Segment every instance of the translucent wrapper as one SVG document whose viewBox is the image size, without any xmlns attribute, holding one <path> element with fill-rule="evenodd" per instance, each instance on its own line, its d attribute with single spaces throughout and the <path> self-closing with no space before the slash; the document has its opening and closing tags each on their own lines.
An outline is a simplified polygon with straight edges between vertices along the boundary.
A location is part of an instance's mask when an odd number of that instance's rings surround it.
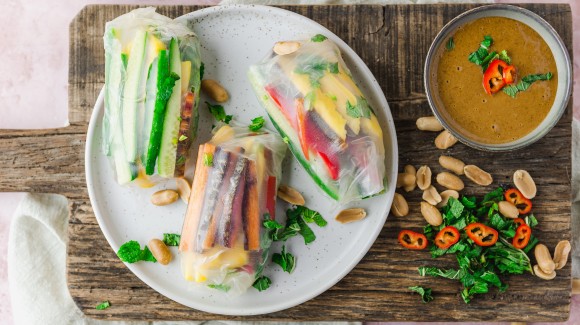
<svg viewBox="0 0 580 325">
<path fill-rule="evenodd" d="M 195 34 L 186 25 L 156 13 L 154 8 L 144 8 L 134 10 L 111 21 L 106 24 L 104 37 L 105 59 L 105 109 L 103 121 L 103 153 L 109 157 L 119 184 L 126 184 L 136 179 L 140 180 L 143 186 L 153 185 L 149 176 L 156 175 L 167 177 L 182 176 L 184 172 L 185 162 L 191 141 L 195 138 L 197 129 L 201 63 L 199 42 Z"/>
<path fill-rule="evenodd" d="M 385 187 L 385 177 L 383 133 L 375 114 L 352 77 L 335 43 L 318 34 L 310 40 L 290 42 L 296 47 L 299 42 L 299 48 L 290 54 L 280 55 L 273 52 L 261 62 L 250 67 L 249 76 L 255 91 L 275 126 L 286 141 L 291 151 L 321 189 L 332 198 L 342 203 L 363 199 L 381 193 Z"/>
<path fill-rule="evenodd" d="M 247 127 L 232 127 L 227 124 L 215 128 L 214 136 L 210 142 L 200 145 L 191 194 L 182 231 L 179 249 L 182 273 L 185 279 L 201 286 L 222 290 L 231 295 L 237 295 L 246 291 L 254 282 L 256 275 L 260 273 L 266 260 L 271 241 L 263 228 L 262 223 L 265 218 L 275 219 L 275 206 L 278 184 L 281 172 L 281 164 L 286 151 L 286 146 L 277 134 L 249 132 Z"/>
</svg>

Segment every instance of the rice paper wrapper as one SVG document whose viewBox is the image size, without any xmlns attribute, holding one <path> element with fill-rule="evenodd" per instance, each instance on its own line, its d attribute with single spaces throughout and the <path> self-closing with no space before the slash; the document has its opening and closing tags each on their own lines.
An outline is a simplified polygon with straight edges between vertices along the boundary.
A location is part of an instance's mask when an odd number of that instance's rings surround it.
<svg viewBox="0 0 580 325">
<path fill-rule="evenodd" d="M 249 69 L 249 76 L 254 90 L 269 116 L 294 155 L 316 183 L 327 195 L 343 204 L 377 195 L 385 191 L 385 153 L 382 130 L 372 108 L 357 85 L 341 56 L 339 48 L 331 41 L 322 35 L 316 35 L 309 40 L 291 41 L 289 48 L 299 48 L 290 54 L 277 54 L 273 51 L 263 60 Z"/>
<path fill-rule="evenodd" d="M 278 184 L 281 176 L 281 164 L 286 152 L 286 146 L 277 134 L 265 132 L 250 132 L 247 127 L 239 127 L 222 124 L 215 128 L 212 140 L 200 146 L 192 186 L 192 190 L 181 235 L 179 250 L 182 273 L 185 279 L 194 283 L 196 288 L 206 288 L 210 290 L 219 290 L 235 296 L 243 293 L 253 284 L 267 260 L 271 240 L 262 224 L 265 219 L 276 219 L 275 207 Z"/>
</svg>

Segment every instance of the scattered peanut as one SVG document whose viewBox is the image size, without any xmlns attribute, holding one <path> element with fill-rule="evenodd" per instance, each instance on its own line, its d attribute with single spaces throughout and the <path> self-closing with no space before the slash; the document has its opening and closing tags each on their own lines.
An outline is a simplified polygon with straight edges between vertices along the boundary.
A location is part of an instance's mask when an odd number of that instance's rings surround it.
<svg viewBox="0 0 580 325">
<path fill-rule="evenodd" d="M 403 188 L 405 191 L 406 192 L 410 192 L 414 190 L 416 186 L 416 168 L 412 165 L 406 165 L 404 168 L 404 173 L 410 174 L 413 175 L 413 179 L 414 179 L 413 183 L 403 187 Z"/>
<path fill-rule="evenodd" d="M 404 168 L 404 172 L 410 174 L 416 174 L 416 168 L 412 165 L 406 165 Z"/>
<path fill-rule="evenodd" d="M 444 130 L 436 137 L 435 142 L 435 146 L 439 149 L 447 149 L 456 144 L 458 140 L 448 131 Z"/>
<path fill-rule="evenodd" d="M 430 185 L 423 193 L 422 198 L 427 202 L 432 205 L 436 205 L 442 201 L 442 199 L 440 195 L 434 186 Z"/>
<path fill-rule="evenodd" d="M 437 119 L 435 116 L 430 116 L 426 117 L 421 117 L 417 119 L 416 124 L 416 125 L 419 130 L 426 131 L 435 131 L 435 132 L 443 130 L 443 126 L 441 124 Z"/>
<path fill-rule="evenodd" d="M 278 189 L 277 196 L 281 199 L 291 204 L 303 206 L 305 204 L 305 200 L 301 193 L 294 189 L 286 185 L 280 185 Z"/>
<path fill-rule="evenodd" d="M 172 255 L 169 249 L 165 244 L 164 242 L 158 239 L 153 239 L 148 242 L 148 247 L 152 254 L 159 263 L 163 265 L 166 265 L 170 263 L 172 259 Z"/>
<path fill-rule="evenodd" d="M 440 195 L 442 199 L 440 203 L 435 207 L 440 208 L 441 208 L 447 205 L 448 202 L 450 197 L 454 197 L 455 199 L 459 199 L 459 194 L 457 191 L 453 190 L 446 190 L 442 192 L 441 191 Z"/>
<path fill-rule="evenodd" d="M 407 187 L 415 184 L 416 182 L 416 175 L 414 174 L 403 173 L 399 173 L 397 179 L 396 188 L 405 187 Z"/>
<path fill-rule="evenodd" d="M 464 168 L 464 172 L 466 177 L 475 183 L 479 185 L 486 186 L 490 185 L 493 181 L 493 179 L 491 175 L 480 168 L 474 165 L 466 165 Z"/>
<path fill-rule="evenodd" d="M 571 250 L 571 245 L 569 241 L 568 240 L 564 240 L 559 242 L 555 248 L 553 262 L 554 260 L 555 265 L 555 269 L 562 269 L 567 263 L 568 257 Z"/>
<path fill-rule="evenodd" d="M 551 280 L 555 278 L 556 274 L 555 270 L 549 273 L 544 272 L 538 265 L 534 265 L 533 268 L 535 275 L 540 278 L 546 280 Z"/>
<path fill-rule="evenodd" d="M 454 157 L 441 155 L 439 158 L 439 162 L 442 167 L 451 171 L 458 175 L 463 175 L 464 173 L 464 169 L 465 163 L 462 161 Z"/>
<path fill-rule="evenodd" d="M 409 211 L 409 207 L 407 202 L 405 198 L 401 194 L 397 193 L 395 193 L 393 200 L 393 202 L 391 208 L 391 212 L 394 216 L 398 217 L 402 217 L 408 215 Z"/>
<path fill-rule="evenodd" d="M 531 176 L 527 171 L 523 170 L 516 170 L 513 175 L 513 180 L 516 187 L 521 192 L 523 196 L 529 199 L 533 199 L 535 196 L 537 191 L 535 183 Z"/>
<path fill-rule="evenodd" d="M 349 223 L 364 219 L 366 216 L 366 212 L 364 209 L 360 208 L 349 208 L 351 209 L 346 209 L 340 212 L 335 218 L 338 222 L 343 223 L 341 224 Z"/>
<path fill-rule="evenodd" d="M 213 100 L 219 103 L 224 103 L 230 98 L 227 92 L 224 87 L 220 85 L 217 81 L 210 79 L 203 79 L 201 82 L 201 88 L 203 92 L 207 95 Z"/>
<path fill-rule="evenodd" d="M 438 209 L 434 206 L 430 204 L 427 202 L 421 202 L 421 213 L 425 219 L 429 224 L 433 226 L 437 226 L 441 225 L 443 221 L 442 216 Z"/>
<path fill-rule="evenodd" d="M 290 54 L 295 52 L 301 47 L 301 43 L 300 42 L 292 41 L 281 41 L 274 44 L 273 50 L 276 54 L 281 55 L 285 55 Z"/>
<path fill-rule="evenodd" d="M 453 190 L 460 191 L 464 188 L 464 184 L 462 180 L 457 176 L 451 173 L 447 172 L 442 172 L 437 175 L 436 178 L 437 183 L 445 187 L 445 188 Z"/>
<path fill-rule="evenodd" d="M 179 194 L 178 192 L 174 190 L 167 189 L 165 190 L 161 190 L 156 192 L 151 196 L 150 200 L 152 204 L 159 206 L 163 206 L 171 204 L 175 202 L 179 198 Z"/>
<path fill-rule="evenodd" d="M 432 174 L 431 170 L 428 166 L 424 165 L 417 170 L 416 177 L 417 186 L 422 190 L 424 190 L 428 188 L 431 184 L 431 180 Z"/>
<path fill-rule="evenodd" d="M 537 262 L 542 271 L 547 274 L 551 274 L 555 269 L 555 264 L 553 260 L 547 247 L 543 244 L 539 244 L 535 246 L 534 254 Z"/>
<path fill-rule="evenodd" d="M 187 204 L 189 200 L 191 193 L 191 186 L 188 181 L 188 180 L 183 177 L 180 177 L 176 178 L 177 191 L 179 195 L 183 202 Z"/>
<path fill-rule="evenodd" d="M 500 201 L 498 204 L 498 208 L 500 213 L 505 217 L 514 219 L 519 217 L 519 212 L 517 208 L 512 202 L 506 201 Z"/>
</svg>

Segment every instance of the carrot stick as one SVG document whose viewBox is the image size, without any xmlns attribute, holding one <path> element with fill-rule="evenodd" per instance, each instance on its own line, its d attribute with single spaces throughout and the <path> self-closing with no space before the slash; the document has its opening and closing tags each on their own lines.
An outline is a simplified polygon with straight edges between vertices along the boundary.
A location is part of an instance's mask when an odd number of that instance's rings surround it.
<svg viewBox="0 0 580 325">
<path fill-rule="evenodd" d="M 246 238 L 247 250 L 253 251 L 260 249 L 260 216 L 257 183 L 256 166 L 254 161 L 250 161 L 248 167 L 246 182 L 246 187 L 244 195 L 243 215 L 244 227 Z"/>
</svg>

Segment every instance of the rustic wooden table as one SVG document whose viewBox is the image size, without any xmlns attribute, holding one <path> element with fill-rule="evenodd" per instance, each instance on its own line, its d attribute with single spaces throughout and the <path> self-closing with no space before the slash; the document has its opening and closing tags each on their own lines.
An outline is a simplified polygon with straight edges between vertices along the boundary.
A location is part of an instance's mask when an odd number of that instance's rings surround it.
<svg viewBox="0 0 580 325">
<path fill-rule="evenodd" d="M 84 313 L 92 317 L 104 319 L 138 319 L 205 320 L 226 318 L 191 309 L 170 300 L 145 285 L 120 262 L 106 241 L 97 223 L 89 202 L 84 173 L 84 149 L 87 127 L 94 103 L 104 82 L 104 56 L 102 40 L 104 23 L 136 7 L 93 5 L 83 9 L 70 25 L 69 106 L 70 126 L 62 129 L 26 131 L 0 130 L 0 192 L 22 191 L 59 193 L 69 197 L 70 209 L 67 279 L 71 295 Z M 408 252 L 397 244 L 396 235 L 401 228 L 420 228 L 424 222 L 419 213 L 420 193 L 416 191 L 407 196 L 412 213 L 407 218 L 389 218 L 375 244 L 356 268 L 335 286 L 318 297 L 291 309 L 266 315 L 233 319 L 277 320 L 290 321 L 327 320 L 405 321 L 412 320 L 437 321 L 564 321 L 569 315 L 571 283 L 570 262 L 553 281 L 543 281 L 530 275 L 507 278 L 510 288 L 506 293 L 492 292 L 465 305 L 459 295 L 459 284 L 442 279 L 422 278 L 417 273 L 417 266 L 452 267 L 452 257 L 431 260 L 428 252 Z M 400 152 L 400 164 L 428 164 L 437 172 L 441 171 L 436 159 L 442 152 L 433 146 L 434 134 L 417 131 L 414 124 L 416 117 L 430 115 L 422 81 L 424 58 L 432 39 L 444 24 L 460 13 L 475 6 L 464 4 L 443 5 L 337 6 L 290 6 L 284 8 L 301 14 L 321 23 L 347 42 L 364 60 L 383 88 L 395 119 Z M 572 102 L 556 127 L 543 139 L 526 149 L 511 153 L 484 153 L 459 144 L 447 150 L 449 154 L 483 167 L 494 175 L 497 184 L 508 183 L 514 170 L 522 168 L 533 172 L 539 189 L 534 209 L 540 223 L 536 235 L 551 248 L 560 240 L 570 238 L 570 155 Z M 571 13 L 568 5 L 533 4 L 524 6 L 545 18 L 558 32 L 571 52 L 572 38 Z M 405 288 L 413 285 L 428 285 L 436 292 L 435 301 L 425 305 Z M 201 8 L 194 6 L 160 6 L 157 11 L 172 18 Z M 112 307 L 104 311 L 93 309 L 103 296 L 112 302 Z M 467 182 L 466 193 L 481 195 L 490 189 L 476 187 Z"/>
</svg>

